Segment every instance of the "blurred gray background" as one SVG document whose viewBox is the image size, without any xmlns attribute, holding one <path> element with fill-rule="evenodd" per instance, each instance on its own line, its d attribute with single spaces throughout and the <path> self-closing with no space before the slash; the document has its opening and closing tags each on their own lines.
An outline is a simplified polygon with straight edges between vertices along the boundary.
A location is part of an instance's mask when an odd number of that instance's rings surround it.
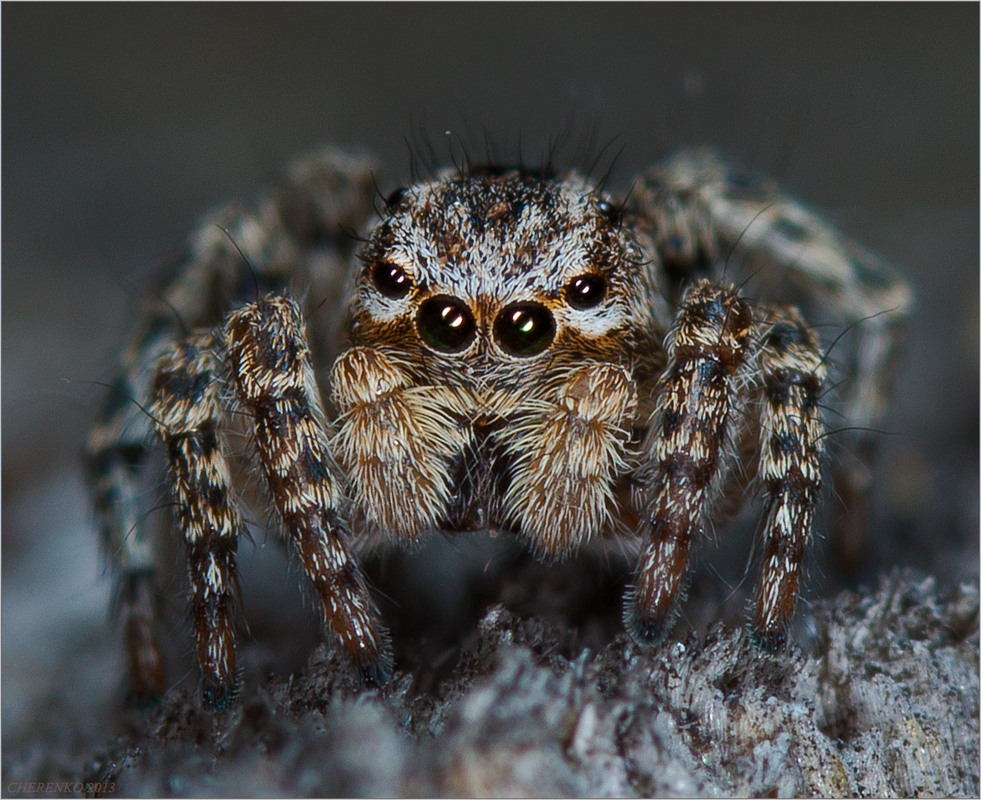
<svg viewBox="0 0 981 800">
<path fill-rule="evenodd" d="M 119 668 L 118 645 L 103 632 L 107 592 L 77 463 L 84 432 L 113 360 L 131 324 L 135 297 L 160 260 L 176 250 L 199 215 L 216 203 L 257 191 L 295 154 L 327 141 L 367 148 L 381 156 L 383 193 L 408 177 L 408 138 L 426 139 L 441 156 L 465 144 L 482 153 L 485 134 L 504 155 L 521 151 L 533 161 L 571 124 L 571 152 L 595 130 L 595 151 L 612 140 L 614 187 L 676 146 L 703 142 L 776 178 L 909 276 L 919 297 L 877 474 L 879 527 L 888 531 L 873 554 L 874 566 L 913 564 L 955 581 L 978 572 L 978 5 L 424 4 L 51 5 L 3 4 L 2 257 L 3 720 L 5 737 L 34 704 L 66 691 L 64 675 L 102 664 L 81 687 L 92 699 L 113 691 Z"/>
</svg>

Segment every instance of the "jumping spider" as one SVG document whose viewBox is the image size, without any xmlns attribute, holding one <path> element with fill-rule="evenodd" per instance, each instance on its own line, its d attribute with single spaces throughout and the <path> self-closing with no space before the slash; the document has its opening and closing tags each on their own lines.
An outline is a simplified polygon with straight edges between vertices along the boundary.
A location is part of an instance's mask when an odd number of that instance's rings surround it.
<svg viewBox="0 0 981 800">
<path fill-rule="evenodd" d="M 565 558 L 590 540 L 618 536 L 637 542 L 636 578 L 625 602 L 625 627 L 640 642 L 656 642 L 666 634 L 685 576 L 690 542 L 752 482 L 762 495 L 761 564 L 751 629 L 762 648 L 778 646 L 794 610 L 802 561 L 821 485 L 827 353 L 801 312 L 853 327 L 849 350 L 836 351 L 842 414 L 852 428 L 871 430 L 880 419 L 893 346 L 912 299 L 904 283 L 770 183 L 731 168 L 710 151 L 688 150 L 641 175 L 621 202 L 579 174 L 467 165 L 393 192 L 375 213 L 371 162 L 329 149 L 294 164 L 285 182 L 252 207 L 225 206 L 200 225 L 173 271 L 151 297 L 87 443 L 87 468 L 104 544 L 118 576 L 130 669 L 139 695 L 159 694 L 164 684 L 154 599 L 160 588 L 158 546 L 147 525 L 142 474 L 155 443 L 162 443 L 188 567 L 193 625 L 206 703 L 219 708 L 233 700 L 238 677 L 233 619 L 237 542 L 246 531 L 241 506 L 270 506 L 322 604 L 326 627 L 369 680 L 382 683 L 392 670 L 388 635 L 355 558 L 358 543 L 384 537 L 411 544 L 432 531 L 500 530 L 515 534 L 544 562 Z M 835 473 L 836 490 L 854 510 L 866 492 L 868 436 L 855 435 L 859 457 Z M 237 453 L 249 453 L 262 479 L 240 487 Z M 749 300 L 739 287 L 748 280 L 761 300 Z"/>
</svg>

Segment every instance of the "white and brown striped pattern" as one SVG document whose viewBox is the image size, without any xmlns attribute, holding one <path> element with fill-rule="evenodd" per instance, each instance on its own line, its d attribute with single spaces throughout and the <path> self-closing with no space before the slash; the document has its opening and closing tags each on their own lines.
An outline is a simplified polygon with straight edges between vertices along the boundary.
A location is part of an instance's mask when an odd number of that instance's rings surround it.
<svg viewBox="0 0 981 800">
<path fill-rule="evenodd" d="M 762 566 L 752 630 L 762 648 L 779 645 L 794 608 L 821 482 L 822 426 L 818 405 L 828 373 L 819 343 L 804 320 L 813 313 L 857 328 L 841 360 L 841 400 L 851 424 L 871 428 L 881 418 L 893 348 L 912 299 L 904 283 L 773 185 L 728 166 L 710 152 L 693 149 L 647 172 L 623 204 L 576 172 L 464 166 L 392 193 L 380 209 L 358 251 L 345 232 L 366 223 L 372 199 L 371 164 L 328 150 L 294 165 L 286 184 L 262 197 L 253 210 L 235 204 L 219 211 L 193 235 L 188 252 L 151 300 L 89 439 L 86 462 L 105 546 L 119 575 L 131 671 L 139 695 L 159 694 L 165 682 L 154 609 L 159 570 L 141 480 L 155 433 L 164 445 L 188 562 L 195 634 L 206 700 L 215 707 L 232 700 L 237 680 L 232 615 L 236 546 L 243 529 L 221 429 L 233 414 L 247 423 L 249 442 L 283 531 L 320 600 L 327 629 L 369 679 L 383 682 L 392 667 L 388 637 L 356 561 L 355 542 L 390 540 L 412 544 L 433 531 L 503 530 L 518 536 L 542 560 L 556 560 L 599 538 L 622 534 L 639 541 L 641 553 L 625 613 L 628 629 L 642 642 L 656 641 L 666 634 L 684 587 L 690 544 L 721 512 L 727 485 L 752 476 L 765 501 Z M 861 460 L 839 482 L 839 495 L 858 503 L 865 487 Z M 758 438 L 752 457 L 743 443 Z M 856 443 L 864 458 L 869 438 Z"/>
</svg>

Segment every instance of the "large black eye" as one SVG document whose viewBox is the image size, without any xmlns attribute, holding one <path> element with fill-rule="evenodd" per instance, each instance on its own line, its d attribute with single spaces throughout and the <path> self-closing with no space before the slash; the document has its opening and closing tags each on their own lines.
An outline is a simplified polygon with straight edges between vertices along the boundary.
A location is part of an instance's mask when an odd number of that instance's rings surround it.
<svg viewBox="0 0 981 800">
<path fill-rule="evenodd" d="M 411 289 L 412 283 L 408 276 L 400 266 L 391 262 L 382 260 L 376 263 L 372 269 L 371 277 L 374 284 L 380 293 L 389 298 L 396 299 L 406 296 Z"/>
<path fill-rule="evenodd" d="M 494 324 L 494 334 L 502 348 L 513 355 L 522 356 L 532 356 L 541 353 L 551 344 L 556 331 L 554 319 L 550 311 L 543 305 L 533 302 L 517 302 L 506 306 L 498 315 Z"/>
<path fill-rule="evenodd" d="M 476 325 L 472 312 L 462 300 L 448 295 L 439 295 L 428 299 L 420 306 L 417 316 L 417 326 L 420 334 L 427 344 L 437 350 L 450 353 L 459 352 L 467 348 L 476 335 Z"/>
<path fill-rule="evenodd" d="M 583 274 L 572 279 L 566 286 L 564 291 L 567 302 L 574 308 L 582 310 L 595 307 L 601 303 L 605 295 L 607 286 L 606 281 L 602 276 L 595 274 Z"/>
</svg>

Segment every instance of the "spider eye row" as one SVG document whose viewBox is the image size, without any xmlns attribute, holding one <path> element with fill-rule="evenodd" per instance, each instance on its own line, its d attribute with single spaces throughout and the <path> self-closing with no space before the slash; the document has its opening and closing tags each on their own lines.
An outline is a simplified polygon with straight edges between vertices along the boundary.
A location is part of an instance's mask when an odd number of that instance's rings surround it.
<svg viewBox="0 0 981 800">
<path fill-rule="evenodd" d="M 436 295 L 425 300 L 418 309 L 416 319 L 418 330 L 424 341 L 435 350 L 448 353 L 461 352 L 469 346 L 477 335 L 477 323 L 470 308 L 463 300 L 449 295 Z M 502 349 L 515 356 L 534 356 L 548 348 L 555 336 L 556 328 L 552 312 L 544 305 L 534 301 L 519 301 L 505 306 L 496 316 L 493 327 L 495 337 Z M 570 307 L 580 310 L 594 308 L 602 302 L 606 294 L 607 284 L 603 276 L 593 273 L 585 273 L 571 279 L 562 292 Z M 386 260 L 380 260 L 372 266 L 371 277 L 374 287 L 385 297 L 398 300 L 408 295 L 412 288 L 412 281 L 401 266 Z"/>
<path fill-rule="evenodd" d="M 555 322 L 551 312 L 546 306 L 536 302 L 527 301 L 508 304 L 496 316 L 493 327 L 495 338 L 501 348 L 512 355 L 523 357 L 536 355 L 544 351 L 551 344 L 556 332 Z M 427 345 L 438 351 L 448 353 L 461 352 L 471 345 L 477 334 L 477 325 L 472 312 L 464 301 L 448 295 L 437 295 L 424 301 L 417 312 L 416 323 L 420 334 Z"/>
<path fill-rule="evenodd" d="M 562 291 L 569 305 L 577 309 L 584 310 L 595 307 L 601 303 L 605 296 L 607 285 L 604 277 L 594 273 L 584 273 L 571 279 Z M 408 295 L 412 287 L 412 282 L 402 267 L 390 261 L 383 260 L 375 263 L 372 269 L 372 283 L 381 294 L 392 299 L 399 299 Z"/>
</svg>

